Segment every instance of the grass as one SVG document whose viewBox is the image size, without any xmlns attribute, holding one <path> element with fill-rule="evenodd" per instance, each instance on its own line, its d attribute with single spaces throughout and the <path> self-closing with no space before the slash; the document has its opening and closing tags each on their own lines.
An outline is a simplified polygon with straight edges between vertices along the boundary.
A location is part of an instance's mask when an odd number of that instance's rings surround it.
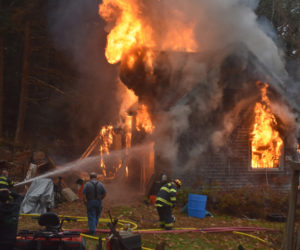
<svg viewBox="0 0 300 250">
<path fill-rule="evenodd" d="M 173 235 L 159 235 L 151 236 L 153 235 L 146 236 L 148 237 L 143 236 L 143 242 L 144 246 L 154 249 L 158 241 L 159 243 L 165 243 L 166 249 L 186 249 L 184 250 L 193 249 L 238 249 L 238 246 L 242 246 L 246 249 L 279 249 L 272 245 L 272 243 L 263 243 L 257 240 L 255 240 L 247 236 L 242 236 L 231 233 L 212 233 L 208 234 L 198 233 L 185 233 L 187 234 Z M 265 234 L 260 236 L 266 239 L 268 236 Z"/>
<path fill-rule="evenodd" d="M 243 246 L 246 249 L 280 249 L 283 232 L 284 223 L 275 223 L 260 219 L 252 220 L 244 218 L 240 218 L 215 214 L 214 217 L 208 217 L 201 219 L 189 217 L 187 215 L 180 212 L 181 208 L 177 208 L 173 211 L 176 218 L 175 227 L 184 228 L 188 228 L 193 227 L 197 228 L 220 227 L 242 227 L 246 226 L 253 227 L 260 227 L 277 229 L 274 231 L 250 232 L 246 235 L 242 235 L 231 233 L 205 233 L 201 232 L 193 233 L 169 234 L 141 234 L 142 244 L 145 249 L 154 249 L 158 244 L 163 244 L 167 250 L 174 249 L 183 250 L 196 249 L 238 249 L 239 245 Z M 154 207 L 146 205 L 142 201 L 138 201 L 133 204 L 127 205 L 110 206 L 109 204 L 104 204 L 104 208 L 102 213 L 102 217 L 108 217 L 108 208 L 113 217 L 118 217 L 119 219 L 132 221 L 138 224 L 139 229 L 146 229 L 157 228 L 157 222 L 158 218 L 157 213 Z M 65 202 L 53 211 L 59 214 L 78 216 L 86 216 L 85 208 L 81 201 L 75 202 Z M 19 222 L 19 229 L 26 229 L 35 230 L 39 229 L 37 221 L 27 217 L 22 217 Z M 87 228 L 87 222 L 71 222 L 65 225 L 65 228 Z M 86 241 L 88 250 L 92 250 L 96 249 L 97 241 L 88 239 Z M 99 228 L 106 228 L 105 223 L 100 223 Z M 252 235 L 265 241 L 265 243 L 255 238 L 248 236 Z M 102 234 L 101 237 L 108 236 Z"/>
</svg>

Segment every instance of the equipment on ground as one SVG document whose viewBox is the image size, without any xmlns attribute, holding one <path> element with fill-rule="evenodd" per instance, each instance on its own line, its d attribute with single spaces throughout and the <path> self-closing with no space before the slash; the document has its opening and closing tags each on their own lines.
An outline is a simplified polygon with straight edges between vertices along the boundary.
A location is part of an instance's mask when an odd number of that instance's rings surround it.
<svg viewBox="0 0 300 250">
<path fill-rule="evenodd" d="M 75 219 L 66 218 L 62 218 L 60 222 L 58 215 L 52 212 L 48 212 L 41 215 L 38 220 L 39 225 L 46 228 L 38 231 L 21 230 L 18 234 L 16 242 L 15 243 L 14 250 L 55 250 L 59 249 L 64 250 L 85 250 L 85 240 L 81 237 L 80 232 L 63 231 L 62 226 L 64 221 L 70 221 Z"/>
<path fill-rule="evenodd" d="M 118 220 L 116 219 L 112 220 L 112 218 L 110 212 L 108 212 L 111 220 L 112 221 L 106 225 L 110 228 L 110 234 L 107 240 L 106 247 L 107 250 L 142 250 L 141 236 L 136 233 L 134 233 L 130 230 L 117 232 L 115 228 L 117 224 Z"/>
</svg>

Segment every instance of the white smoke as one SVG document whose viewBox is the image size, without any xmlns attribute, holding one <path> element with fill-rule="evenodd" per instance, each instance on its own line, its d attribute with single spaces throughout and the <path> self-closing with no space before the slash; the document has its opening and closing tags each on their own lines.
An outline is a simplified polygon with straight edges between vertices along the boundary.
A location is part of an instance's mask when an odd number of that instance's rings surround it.
<svg viewBox="0 0 300 250">
<path fill-rule="evenodd" d="M 280 76 L 286 76 L 284 65 L 283 54 L 272 39 L 266 33 L 266 25 L 262 28 L 258 22 L 254 9 L 257 5 L 257 1 L 252 2 L 243 0 L 213 0 L 207 1 L 189 0 L 185 1 L 171 0 L 164 0 L 162 6 L 165 9 L 162 23 L 171 28 L 174 24 L 174 16 L 168 16 L 168 13 L 182 13 L 182 21 L 189 23 L 195 23 L 194 30 L 199 52 L 214 51 L 220 51 L 225 50 L 232 45 L 242 43 L 246 45 L 250 51 L 254 53 L 269 69 L 279 73 Z M 269 33 L 274 33 L 271 27 L 269 27 Z"/>
<path fill-rule="evenodd" d="M 296 148 L 297 143 L 296 138 L 297 140 L 297 131 L 299 131 L 299 128 L 298 128 L 296 123 L 297 117 L 296 113 L 293 113 L 288 106 L 282 105 L 283 104 L 278 102 L 274 102 L 272 103 L 271 104 L 271 109 L 274 114 L 278 117 L 280 117 L 281 126 L 284 127 L 285 132 L 286 142 L 287 144 Z"/>
</svg>

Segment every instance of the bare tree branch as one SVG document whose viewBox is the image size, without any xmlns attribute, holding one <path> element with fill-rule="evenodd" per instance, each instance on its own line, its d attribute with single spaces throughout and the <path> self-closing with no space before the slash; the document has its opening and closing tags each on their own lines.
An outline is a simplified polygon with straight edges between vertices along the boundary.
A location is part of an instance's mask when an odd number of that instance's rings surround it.
<svg viewBox="0 0 300 250">
<path fill-rule="evenodd" d="M 29 79 L 37 83 L 49 88 L 53 89 L 61 94 L 65 95 L 65 92 L 50 84 L 35 77 L 31 76 L 30 75 Z"/>
</svg>

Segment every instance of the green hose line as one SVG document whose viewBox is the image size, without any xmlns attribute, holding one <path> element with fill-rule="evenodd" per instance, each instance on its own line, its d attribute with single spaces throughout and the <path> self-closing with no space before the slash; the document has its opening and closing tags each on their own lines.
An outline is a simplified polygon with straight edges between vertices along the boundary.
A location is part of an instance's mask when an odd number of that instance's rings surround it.
<svg viewBox="0 0 300 250">
<path fill-rule="evenodd" d="M 136 230 L 138 226 L 137 225 L 137 224 L 131 221 L 123 220 L 118 220 L 118 226 L 119 224 L 122 228 L 124 225 L 125 224 L 130 224 L 131 226 L 131 230 Z M 87 217 L 76 216 L 58 215 L 59 218 L 65 218 L 76 219 L 78 221 L 83 222 L 88 221 Z M 99 221 L 101 223 L 108 223 L 112 221 L 108 218 L 100 218 Z M 41 214 L 20 214 L 20 216 L 37 217 L 41 216 L 39 215 Z"/>
<path fill-rule="evenodd" d="M 26 216 L 31 217 L 38 217 L 41 215 L 39 214 L 18 214 L 21 216 L 28 217 Z"/>
<path fill-rule="evenodd" d="M 88 238 L 94 240 L 99 240 L 100 237 L 90 235 L 82 233 L 80 235 L 85 238 Z M 107 240 L 104 238 L 102 238 L 102 240 Z"/>
</svg>

